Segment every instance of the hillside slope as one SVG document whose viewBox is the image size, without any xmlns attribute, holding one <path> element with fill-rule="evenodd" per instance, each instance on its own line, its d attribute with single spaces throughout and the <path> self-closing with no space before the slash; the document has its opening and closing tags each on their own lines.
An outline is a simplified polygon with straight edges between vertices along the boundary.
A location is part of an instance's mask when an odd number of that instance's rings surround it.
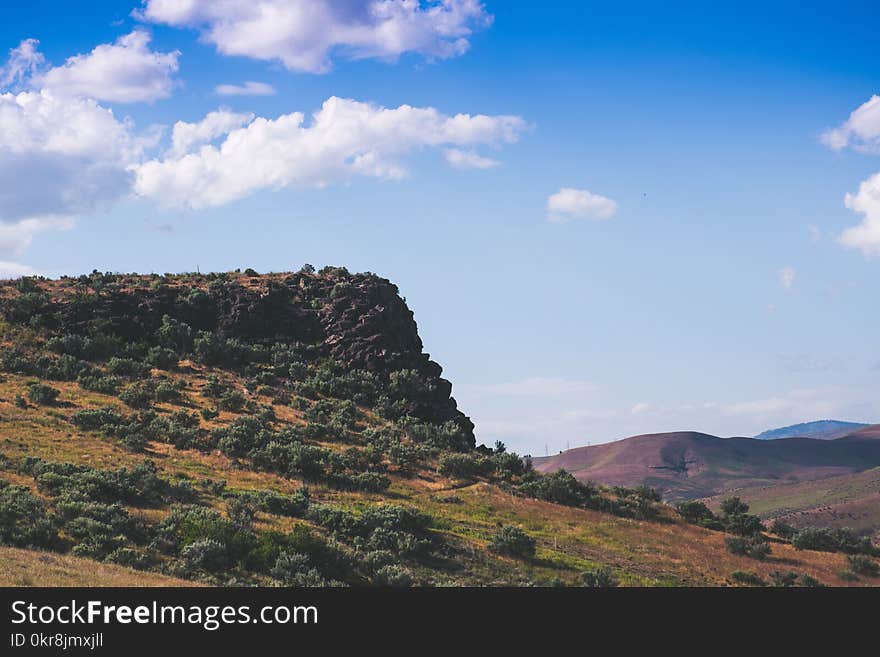
<svg viewBox="0 0 880 657">
<path fill-rule="evenodd" d="M 813 526 L 830 527 L 847 527 L 859 531 L 872 533 L 880 539 L 880 468 L 873 468 L 862 472 L 810 481 L 770 486 L 752 486 L 734 492 L 750 505 L 751 511 L 768 520 L 780 519 L 795 527 Z M 716 509 L 724 496 L 716 496 L 705 501 Z"/>
<path fill-rule="evenodd" d="M 65 555 L 0 546 L 0 586 L 73 587 L 133 587 L 140 586 L 171 587 L 194 586 L 198 583 L 154 573 L 145 572 L 113 564 L 97 563 L 92 560 Z"/>
<path fill-rule="evenodd" d="M 554 456 L 533 459 L 535 469 L 548 473 L 563 468 L 582 480 L 614 485 L 633 486 L 645 484 L 655 487 L 671 498 L 701 498 L 731 490 L 749 487 L 818 479 L 858 472 L 880 465 L 880 442 L 867 439 L 867 433 L 830 441 L 801 438 L 790 438 L 766 441 L 747 438 L 721 438 L 695 432 L 679 432 L 637 436 L 610 443 L 573 449 Z"/>
<path fill-rule="evenodd" d="M 70 583 L 45 560 L 48 551 L 66 567 L 76 557 L 116 573 L 95 583 L 159 584 L 162 576 L 215 585 L 578 585 L 599 571 L 625 585 L 720 585 L 773 580 L 776 570 L 836 585 L 873 584 L 873 578 L 843 578 L 847 556 L 774 542 L 771 555 L 761 560 L 728 551 L 726 533 L 693 525 L 649 491 L 588 487 L 567 476 L 544 476 L 526 469 L 518 455 L 474 447 L 473 425 L 456 406 L 439 366 L 423 353 L 412 314 L 390 281 L 333 267 L 318 272 L 308 269 L 291 275 L 244 273 L 162 276 L 100 274 L 57 281 L 29 278 L 0 285 L 0 543 L 15 547 L 0 584 Z"/>
</svg>

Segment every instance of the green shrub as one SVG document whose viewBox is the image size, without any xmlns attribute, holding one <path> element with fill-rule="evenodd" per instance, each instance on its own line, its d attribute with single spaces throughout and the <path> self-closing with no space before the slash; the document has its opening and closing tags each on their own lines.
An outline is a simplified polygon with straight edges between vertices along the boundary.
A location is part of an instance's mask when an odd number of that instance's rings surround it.
<svg viewBox="0 0 880 657">
<path fill-rule="evenodd" d="M 877 577 L 880 573 L 880 565 L 873 559 L 865 555 L 859 554 L 847 556 L 850 571 L 859 575 L 871 577 Z"/>
<path fill-rule="evenodd" d="M 801 574 L 798 582 L 799 586 L 807 588 L 821 588 L 825 586 L 822 583 L 808 574 Z"/>
<path fill-rule="evenodd" d="M 521 529 L 517 527 L 509 525 L 505 525 L 500 528 L 492 537 L 489 544 L 489 549 L 498 553 L 521 558 L 530 558 L 534 556 L 536 548 L 536 541 Z"/>
<path fill-rule="evenodd" d="M 219 415 L 219 409 L 203 408 L 200 411 L 201 417 L 206 420 L 211 420 L 217 418 Z"/>
<path fill-rule="evenodd" d="M 274 579 L 278 580 L 282 585 L 299 588 L 310 588 L 327 586 L 328 582 L 324 579 L 319 571 L 311 565 L 308 555 L 288 551 L 284 551 L 278 557 L 270 573 Z"/>
<path fill-rule="evenodd" d="M 598 496 L 598 491 L 593 485 L 580 482 L 569 473 L 561 469 L 549 475 L 544 475 L 534 472 L 530 473 L 530 478 L 524 480 L 518 488 L 523 495 L 562 505 L 580 507 L 593 504 Z"/>
<path fill-rule="evenodd" d="M 155 368 L 165 370 L 171 370 L 177 367 L 179 360 L 178 353 L 171 349 L 164 347 L 152 347 L 148 352 L 145 358 L 146 363 Z"/>
<path fill-rule="evenodd" d="M 202 538 L 186 545 L 181 550 L 180 556 L 185 571 L 201 571 L 216 572 L 226 569 L 229 565 L 227 550 L 225 545 L 219 541 L 211 538 Z"/>
<path fill-rule="evenodd" d="M 502 478 L 506 480 L 510 480 L 515 477 L 523 475 L 526 470 L 525 464 L 522 458 L 518 455 L 511 452 L 501 451 L 494 454 L 491 458 L 496 473 Z"/>
<path fill-rule="evenodd" d="M 59 390 L 50 386 L 40 383 L 33 383 L 28 385 L 28 399 L 35 404 L 46 405 L 54 405 L 57 401 L 58 396 L 60 392 Z"/>
<path fill-rule="evenodd" d="M 774 587 L 782 587 L 784 588 L 796 586 L 798 579 L 798 573 L 791 571 L 787 572 L 779 571 L 773 571 L 770 573 L 771 585 Z"/>
<path fill-rule="evenodd" d="M 95 409 L 85 409 L 75 412 L 71 419 L 72 423 L 80 429 L 89 430 L 98 430 L 109 426 L 121 424 L 124 418 L 115 409 L 108 407 Z"/>
<path fill-rule="evenodd" d="M 119 399 L 129 407 L 137 409 L 143 409 L 149 407 L 154 398 L 155 393 L 153 387 L 145 383 L 136 383 L 129 386 L 119 394 Z"/>
<path fill-rule="evenodd" d="M 150 367 L 133 359 L 128 358 L 112 357 L 107 364 L 107 371 L 109 374 L 127 378 L 141 378 L 150 375 Z"/>
<path fill-rule="evenodd" d="M 582 573 L 583 586 L 590 588 L 609 588 L 616 587 L 620 584 L 609 568 L 605 567 L 600 568 Z"/>
<path fill-rule="evenodd" d="M 228 391 L 221 395 L 218 401 L 218 407 L 222 410 L 233 412 L 241 412 L 246 404 L 246 399 L 239 391 Z"/>
<path fill-rule="evenodd" d="M 759 536 L 744 537 L 742 536 L 733 536 L 725 538 L 725 545 L 728 551 L 739 556 L 745 556 L 759 560 L 763 560 L 770 554 L 771 550 L 770 544 L 766 540 Z"/>
<path fill-rule="evenodd" d="M 852 530 L 845 528 L 832 529 L 826 528 L 806 527 L 797 532 L 792 539 L 792 545 L 797 549 L 802 550 L 806 549 L 831 552 L 842 552 L 852 554 L 874 554 L 876 550 L 872 544 L 870 538 L 865 537 L 859 538 Z"/>
<path fill-rule="evenodd" d="M 161 325 L 156 332 L 156 337 L 162 347 L 173 350 L 178 354 L 185 354 L 193 347 L 193 333 L 191 327 L 184 323 L 165 315 L 163 316 Z"/>
<path fill-rule="evenodd" d="M 251 491 L 239 493 L 239 497 L 247 500 L 260 510 L 271 514 L 289 517 L 304 517 L 308 511 L 310 498 L 307 489 L 303 488 L 299 491 L 291 495 L 286 495 L 270 490 Z"/>
<path fill-rule="evenodd" d="M 401 588 L 408 588 L 413 586 L 414 581 L 412 575 L 409 570 L 402 566 L 395 564 L 388 564 L 380 568 L 373 574 L 372 583 L 377 586 Z"/>
<path fill-rule="evenodd" d="M 476 456 L 472 454 L 454 453 L 445 455 L 439 460 L 439 471 L 441 475 L 462 479 L 469 479 L 481 476 L 488 476 L 494 469 L 494 464 L 490 459 Z"/>
<path fill-rule="evenodd" d="M 123 378 L 113 375 L 102 375 L 90 374 L 88 375 L 80 375 L 77 379 L 78 383 L 83 389 L 108 395 L 116 395 L 123 382 Z"/>
<path fill-rule="evenodd" d="M 731 572 L 731 578 L 734 582 L 750 586 L 766 586 L 766 582 L 761 577 L 754 573 L 745 571 L 738 571 Z"/>
<path fill-rule="evenodd" d="M 21 486 L 11 485 L 0 479 L 0 544 L 26 548 L 53 548 L 58 542 L 57 527 L 48 515 L 41 500 L 30 493 L 28 489 Z"/>
<path fill-rule="evenodd" d="M 159 402 L 175 402 L 181 399 L 181 391 L 173 382 L 165 380 L 167 381 L 162 381 L 156 385 L 153 391 L 154 399 Z"/>
</svg>

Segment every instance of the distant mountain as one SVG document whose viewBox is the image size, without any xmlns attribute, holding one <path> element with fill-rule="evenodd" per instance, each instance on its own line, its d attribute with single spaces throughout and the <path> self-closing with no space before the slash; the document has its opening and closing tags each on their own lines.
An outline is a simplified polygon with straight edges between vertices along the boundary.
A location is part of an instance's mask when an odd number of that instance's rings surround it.
<svg viewBox="0 0 880 657">
<path fill-rule="evenodd" d="M 758 440 L 750 438 L 723 438 L 695 432 L 681 432 L 635 436 L 611 443 L 573 449 L 554 456 L 533 459 L 533 466 L 540 472 L 550 472 L 563 468 L 581 480 L 604 484 L 630 486 L 647 484 L 658 489 L 669 499 L 701 498 L 741 488 L 814 480 L 860 472 L 880 465 L 880 440 L 866 428 L 850 436 L 835 440 L 821 440 L 801 437 L 772 440 Z"/>
<path fill-rule="evenodd" d="M 807 422 L 765 431 L 754 437 L 760 440 L 771 440 L 794 437 L 803 437 L 830 440 L 845 436 L 861 428 L 871 426 L 866 424 L 833 420 L 818 420 L 820 421 Z"/>
</svg>

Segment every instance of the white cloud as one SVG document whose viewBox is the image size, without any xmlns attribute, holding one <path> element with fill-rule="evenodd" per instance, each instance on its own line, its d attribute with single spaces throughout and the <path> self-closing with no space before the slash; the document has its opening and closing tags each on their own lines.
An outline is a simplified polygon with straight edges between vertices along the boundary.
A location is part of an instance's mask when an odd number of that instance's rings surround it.
<svg viewBox="0 0 880 657">
<path fill-rule="evenodd" d="M 238 128 L 251 122 L 254 118 L 253 113 L 236 113 L 223 109 L 206 114 L 204 119 L 197 123 L 191 123 L 180 121 L 175 123 L 172 133 L 172 147 L 170 153 L 171 157 L 180 157 L 196 147 L 206 144 Z"/>
<path fill-rule="evenodd" d="M 58 97 L 46 90 L 40 92 L 0 93 L 0 254 L 20 254 L 38 231 L 70 228 L 73 216 L 90 211 L 116 200 L 130 191 L 133 175 L 127 167 L 140 159 L 143 143 L 133 135 L 129 124 L 117 120 L 111 111 L 90 100 Z"/>
<path fill-rule="evenodd" d="M 808 227 L 810 238 L 813 243 L 818 243 L 822 238 L 822 231 L 818 226 L 814 224 L 810 224 Z"/>
<path fill-rule="evenodd" d="M 792 288 L 796 278 L 796 270 L 790 266 L 785 266 L 778 272 L 778 278 L 780 287 L 785 290 L 789 290 Z"/>
<path fill-rule="evenodd" d="M 21 255 L 31 243 L 35 234 L 51 230 L 67 230 L 73 227 L 74 223 L 72 217 L 62 216 L 44 216 L 24 219 L 11 223 L 0 222 L 0 257 L 15 256 Z"/>
<path fill-rule="evenodd" d="M 7 63 L 0 70 L 0 87 L 7 87 L 13 85 L 21 85 L 41 68 L 45 62 L 45 58 L 37 49 L 39 41 L 35 39 L 24 39 L 17 48 L 10 49 Z"/>
<path fill-rule="evenodd" d="M 857 150 L 868 151 L 880 151 L 880 96 L 874 94 L 871 98 L 851 113 L 848 119 L 839 127 L 826 131 L 821 137 L 822 142 L 830 148 L 839 151 L 850 145 Z"/>
<path fill-rule="evenodd" d="M 213 44 L 224 55 L 238 55 L 268 61 L 278 61 L 291 70 L 319 73 L 329 71 L 336 56 L 351 59 L 376 58 L 391 61 L 406 53 L 416 53 L 431 59 L 443 59 L 463 54 L 469 47 L 468 37 L 477 29 L 489 25 L 492 20 L 479 0 L 344 0 L 223 0 L 144 0 L 142 10 L 135 12 L 138 18 L 155 23 L 200 29 L 203 40 Z"/>
<path fill-rule="evenodd" d="M 845 206 L 857 213 L 863 215 L 861 223 L 845 230 L 838 238 L 839 243 L 846 247 L 860 249 L 866 257 L 880 256 L 880 172 L 862 182 L 856 194 L 848 193 L 845 198 Z"/>
<path fill-rule="evenodd" d="M 654 408 L 652 404 L 645 402 L 639 402 L 634 405 L 630 410 L 631 414 L 636 415 L 643 414 L 649 412 Z"/>
<path fill-rule="evenodd" d="M 222 96 L 266 96 L 273 95 L 277 92 L 272 85 L 266 83 L 254 81 L 247 81 L 240 85 L 230 84 L 220 84 L 215 87 L 215 94 Z"/>
<path fill-rule="evenodd" d="M 147 31 L 137 30 L 119 38 L 115 43 L 98 45 L 90 53 L 69 57 L 63 65 L 51 69 L 33 79 L 34 86 L 49 88 L 56 94 L 90 98 L 101 101 L 124 103 L 152 101 L 170 96 L 174 86 L 174 75 L 178 69 L 179 51 L 162 53 L 150 50 L 149 45 L 151 38 Z"/>
<path fill-rule="evenodd" d="M 8 279 L 19 278 L 23 276 L 28 276 L 37 274 L 38 272 L 30 266 L 14 262 L 6 261 L 0 261 L 0 279 Z"/>
<path fill-rule="evenodd" d="M 447 116 L 432 108 L 417 108 L 406 105 L 390 109 L 348 99 L 330 97 L 314 115 L 308 125 L 300 112 L 283 115 L 275 119 L 256 118 L 245 126 L 230 131 L 218 146 L 207 144 L 184 154 L 178 153 L 146 162 L 137 168 L 136 192 L 166 207 L 199 208 L 221 205 L 266 189 L 322 187 L 359 175 L 384 179 L 400 179 L 408 173 L 399 160 L 412 151 L 428 147 L 465 146 L 516 141 L 525 124 L 521 118 L 513 116 L 459 115 Z"/>
<path fill-rule="evenodd" d="M 496 160 L 484 157 L 471 150 L 460 149 L 456 148 L 444 149 L 444 156 L 447 162 L 455 168 L 464 169 L 486 169 L 498 166 L 500 163 Z"/>
<path fill-rule="evenodd" d="M 562 188 L 556 193 L 550 196 L 547 201 L 548 221 L 556 223 L 563 223 L 575 219 L 583 219 L 606 220 L 614 216 L 618 209 L 617 203 L 609 198 L 584 190 L 571 188 Z"/>
</svg>

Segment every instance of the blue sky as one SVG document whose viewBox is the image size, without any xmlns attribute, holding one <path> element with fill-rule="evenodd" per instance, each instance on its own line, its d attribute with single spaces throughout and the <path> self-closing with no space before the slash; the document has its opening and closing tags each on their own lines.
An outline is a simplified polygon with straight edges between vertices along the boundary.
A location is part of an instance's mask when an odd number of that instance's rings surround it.
<svg viewBox="0 0 880 657">
<path fill-rule="evenodd" d="M 6 6 L 0 28 L 0 52 L 9 51 L 0 80 L 0 260 L 6 274 L 92 271 L 289 270 L 307 262 L 374 271 L 395 281 L 413 309 L 427 350 L 444 366 L 460 405 L 476 422 L 479 441 L 503 440 L 519 451 L 534 454 L 651 431 L 695 429 L 723 435 L 751 435 L 769 427 L 826 417 L 880 422 L 876 287 L 880 260 L 880 103 L 870 100 L 880 92 L 880 8 L 870 3 L 756 3 L 629 3 L 624 9 L 591 2 L 396 2 L 300 0 L 266 0 L 275 18 L 261 23 L 246 3 L 209 4 L 129 1 L 88 3 L 34 2 Z M 317 120 L 311 117 L 332 97 L 341 99 Z M 239 95 L 218 94 L 219 85 L 242 87 Z"/>
</svg>

